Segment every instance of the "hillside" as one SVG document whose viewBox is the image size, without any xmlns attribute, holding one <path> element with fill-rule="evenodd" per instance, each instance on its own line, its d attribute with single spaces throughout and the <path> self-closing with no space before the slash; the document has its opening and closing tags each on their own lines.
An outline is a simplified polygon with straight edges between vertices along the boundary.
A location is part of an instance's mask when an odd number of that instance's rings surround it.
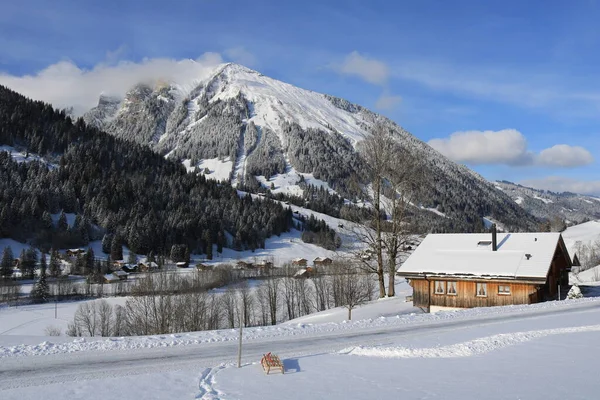
<svg viewBox="0 0 600 400">
<path fill-rule="evenodd" d="M 558 193 L 544 190 L 540 190 L 505 181 L 495 181 L 496 188 L 509 196 L 513 201 L 519 205 L 529 213 L 540 219 L 552 220 L 557 217 L 564 220 L 569 224 L 579 224 L 586 221 L 600 218 L 600 198 L 567 192 Z"/>
<path fill-rule="evenodd" d="M 505 194 L 498 191 L 482 177 L 465 167 L 452 162 L 389 119 L 342 99 L 298 88 L 265 76 L 258 72 L 236 64 L 225 64 L 217 67 L 209 78 L 180 85 L 160 83 L 135 85 L 122 99 L 102 95 L 97 106 L 83 116 L 87 122 L 118 137 L 148 146 L 169 159 L 184 163 L 189 170 L 226 180 L 235 186 L 255 191 L 271 188 L 279 192 L 303 194 L 309 184 L 328 188 L 351 200 L 359 200 L 350 183 L 353 179 L 367 185 L 363 163 L 356 146 L 377 122 L 393 132 L 404 154 L 423 161 L 425 173 L 417 206 L 421 211 L 420 218 L 426 230 L 453 231 L 470 231 L 483 229 L 482 217 L 492 217 L 514 231 L 532 229 L 538 225 L 537 219 L 526 213 Z"/>
<path fill-rule="evenodd" d="M 21 149 L 21 153 L 0 151 L 0 238 L 8 237 L 33 244 L 44 249 L 86 245 L 90 240 L 103 239 L 109 249 L 119 249 L 124 244 L 137 253 L 168 254 L 174 244 L 182 245 L 186 252 L 206 253 L 216 245 L 217 249 L 228 246 L 239 250 L 261 248 L 268 237 L 288 231 L 292 225 L 292 211 L 266 198 L 256 202 L 250 196 L 242 197 L 234 189 L 193 174 L 188 174 L 181 164 L 164 158 L 145 146 L 136 145 L 89 127 L 80 119 L 73 121 L 61 111 L 54 110 L 50 105 L 30 100 L 0 85 L 0 145 L 10 149 Z M 74 216 L 73 224 L 66 223 L 69 212 Z M 122 258 L 113 253 L 113 260 Z M 24 157 L 14 155 L 26 153 Z"/>
</svg>

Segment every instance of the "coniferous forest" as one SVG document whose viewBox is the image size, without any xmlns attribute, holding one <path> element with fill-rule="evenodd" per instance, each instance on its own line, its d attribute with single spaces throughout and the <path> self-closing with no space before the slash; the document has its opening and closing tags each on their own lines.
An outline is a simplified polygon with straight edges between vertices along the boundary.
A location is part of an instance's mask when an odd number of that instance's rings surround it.
<svg viewBox="0 0 600 400">
<path fill-rule="evenodd" d="M 6 145 L 39 155 L 45 161 L 15 162 L 7 152 L 0 152 L 0 237 L 11 237 L 21 241 L 29 240 L 41 248 L 83 246 L 90 240 L 99 239 L 108 234 L 112 241 L 124 244 L 137 253 L 153 252 L 167 254 L 174 245 L 185 245 L 192 251 L 206 253 L 208 246 L 217 245 L 217 249 L 227 246 L 237 249 L 253 249 L 264 247 L 265 239 L 289 230 L 292 225 L 292 211 L 268 199 L 254 200 L 249 196 L 242 197 L 232 187 L 207 180 L 200 175 L 188 174 L 180 163 L 168 160 L 146 147 L 119 139 L 86 125 L 82 119 L 73 120 L 62 111 L 42 102 L 30 100 L 0 85 L 0 145 Z M 75 221 L 71 226 L 65 222 L 65 213 L 76 214 Z M 51 215 L 62 215 L 54 222 Z"/>
</svg>

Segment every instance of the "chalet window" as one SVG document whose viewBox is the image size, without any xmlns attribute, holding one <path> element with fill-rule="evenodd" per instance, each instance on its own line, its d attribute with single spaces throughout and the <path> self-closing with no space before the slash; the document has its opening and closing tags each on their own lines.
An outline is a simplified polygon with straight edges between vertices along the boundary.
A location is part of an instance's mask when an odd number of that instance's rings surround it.
<svg viewBox="0 0 600 400">
<path fill-rule="evenodd" d="M 446 284 L 448 285 L 447 292 L 448 295 L 457 295 L 457 282 L 456 282 L 451 281 Z"/>
<path fill-rule="evenodd" d="M 442 281 L 434 281 L 434 288 L 435 294 L 445 294 L 445 292 L 446 282 Z"/>
<path fill-rule="evenodd" d="M 479 297 L 487 297 L 487 284 L 485 283 L 477 283 L 476 286 L 476 296 Z"/>
<path fill-rule="evenodd" d="M 510 295 L 511 293 L 510 289 L 510 285 L 499 285 L 498 288 L 498 294 L 501 295 Z"/>
</svg>

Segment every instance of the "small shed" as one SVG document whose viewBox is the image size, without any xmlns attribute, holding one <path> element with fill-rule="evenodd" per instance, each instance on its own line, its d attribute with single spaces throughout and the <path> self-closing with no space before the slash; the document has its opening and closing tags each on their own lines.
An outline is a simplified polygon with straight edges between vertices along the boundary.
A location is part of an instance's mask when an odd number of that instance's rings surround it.
<svg viewBox="0 0 600 400">
<path fill-rule="evenodd" d="M 123 270 L 116 270 L 118 271 L 114 271 L 113 274 L 114 275 L 121 280 L 127 280 L 129 275 L 129 273 L 128 273 Z"/>
<path fill-rule="evenodd" d="M 113 274 L 107 274 L 103 276 L 103 282 L 109 284 L 119 282 L 122 280 L 117 276 Z"/>
<path fill-rule="evenodd" d="M 182 262 L 178 262 L 176 263 L 176 267 L 181 268 L 187 268 L 189 266 L 187 262 L 183 261 Z"/>
</svg>

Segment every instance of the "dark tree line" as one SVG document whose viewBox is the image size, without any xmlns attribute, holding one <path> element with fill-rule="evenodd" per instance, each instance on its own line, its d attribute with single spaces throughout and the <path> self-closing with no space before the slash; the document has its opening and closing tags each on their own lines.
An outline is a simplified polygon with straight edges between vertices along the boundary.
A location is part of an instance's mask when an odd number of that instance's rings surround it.
<svg viewBox="0 0 600 400">
<path fill-rule="evenodd" d="M 166 160 L 146 147 L 119 139 L 87 126 L 81 118 L 73 122 L 71 118 L 47 104 L 30 100 L 0 85 L 0 143 L 28 150 L 55 164 L 51 165 L 37 161 L 17 163 L 5 152 L 0 152 L 0 237 L 12 237 L 19 240 L 34 239 L 36 245 L 47 248 L 68 245 L 84 245 L 91 239 L 100 239 L 105 231 L 112 234 L 115 241 L 130 247 L 134 252 L 144 254 L 152 250 L 161 254 L 168 254 L 174 244 L 186 245 L 191 251 L 207 251 L 207 245 L 232 246 L 237 249 L 255 249 L 263 246 L 267 237 L 287 231 L 292 225 L 292 212 L 269 200 L 253 201 L 250 196 L 240 197 L 234 189 L 186 172 L 179 162 Z M 55 224 L 49 216 L 59 213 L 73 213 L 77 215 L 73 226 L 66 225 L 62 215 Z M 233 239 L 227 241 L 228 233 Z"/>
</svg>

